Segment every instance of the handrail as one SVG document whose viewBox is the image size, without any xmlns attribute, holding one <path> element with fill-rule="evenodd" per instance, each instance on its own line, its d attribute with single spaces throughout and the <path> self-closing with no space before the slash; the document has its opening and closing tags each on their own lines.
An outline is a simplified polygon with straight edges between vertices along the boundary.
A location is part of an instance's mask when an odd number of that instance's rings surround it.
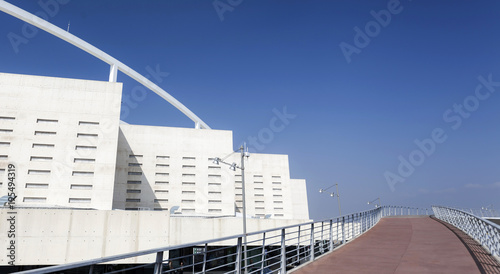
<svg viewBox="0 0 500 274">
<path fill-rule="evenodd" d="M 500 226 L 488 220 L 458 209 L 441 206 L 432 206 L 432 210 L 437 218 L 454 226 L 466 233 L 477 241 L 500 262 Z"/>
<path fill-rule="evenodd" d="M 173 246 L 150 249 L 142 251 L 71 263 L 18 272 L 16 273 L 50 273 L 79 268 L 89 268 L 89 272 L 114 273 L 113 270 L 106 269 L 96 270 L 100 268 L 106 268 L 102 264 L 115 261 L 140 257 L 146 255 L 156 255 L 156 260 L 141 266 L 133 265 L 127 269 L 154 267 L 154 273 L 170 273 L 181 268 L 190 269 L 204 273 L 215 270 L 231 273 L 240 273 L 245 270 L 249 273 L 259 273 L 267 271 L 285 273 L 289 269 L 314 260 L 320 256 L 342 246 L 372 228 L 382 217 L 398 215 L 425 215 L 422 209 L 398 206 L 383 206 L 374 209 L 345 215 L 330 219 L 309 222 L 247 233 L 248 245 L 252 248 L 248 250 L 250 260 L 245 268 L 242 254 L 243 250 L 243 234 Z M 174 258 L 172 251 L 186 248 L 197 248 L 197 254 L 180 255 Z M 210 244 L 220 243 L 224 242 L 223 247 L 211 248 Z M 164 270 L 175 262 L 171 269 Z M 186 262 L 181 267 L 180 262 Z M 127 270 L 120 268 L 119 272 Z M 169 256 L 165 256 L 165 251 Z"/>
</svg>

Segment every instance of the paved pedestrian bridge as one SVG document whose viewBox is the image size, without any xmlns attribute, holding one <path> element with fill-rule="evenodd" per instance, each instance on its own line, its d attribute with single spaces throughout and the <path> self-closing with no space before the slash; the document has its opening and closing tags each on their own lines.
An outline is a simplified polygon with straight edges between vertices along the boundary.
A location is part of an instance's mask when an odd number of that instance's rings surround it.
<svg viewBox="0 0 500 274">
<path fill-rule="evenodd" d="M 68 264 L 24 271 L 26 273 L 175 273 L 179 270 L 184 273 L 293 273 L 297 274 L 310 273 L 500 273 L 500 226 L 485 219 L 457 209 L 435 206 L 430 210 L 396 206 L 383 206 L 372 210 L 350 214 L 331 219 L 248 233 L 245 241 L 244 235 L 238 235 L 206 241 L 166 247 Z M 150 259 L 148 264 L 124 264 L 119 262 L 144 256 Z"/>
<path fill-rule="evenodd" d="M 443 222 L 428 216 L 399 216 L 382 218 L 377 225 L 344 247 L 332 252 L 305 266 L 293 272 L 294 274 L 317 273 L 500 273 L 500 266 L 480 245 L 462 232 Z"/>
</svg>

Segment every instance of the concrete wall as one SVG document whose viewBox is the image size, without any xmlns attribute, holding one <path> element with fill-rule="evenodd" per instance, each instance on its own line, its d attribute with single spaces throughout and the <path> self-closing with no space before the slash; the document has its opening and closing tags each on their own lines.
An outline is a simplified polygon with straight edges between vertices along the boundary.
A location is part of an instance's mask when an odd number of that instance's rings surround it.
<svg viewBox="0 0 500 274">
<path fill-rule="evenodd" d="M 104 82 L 46 77 L 6 74 L 0 73 L 0 173 L 1 193 L 7 194 L 6 173 L 4 171 L 9 163 L 16 164 L 17 197 L 16 204 L 35 206 L 65 206 L 102 209 L 112 209 L 112 200 L 121 94 L 121 84 Z"/>
<path fill-rule="evenodd" d="M 205 240 L 234 235 L 242 234 L 242 218 L 209 218 L 187 217 L 170 217 L 168 211 L 140 211 L 106 210 L 31 209 L 21 209 L 16 209 L 16 248 L 16 265 L 46 265 L 67 263 L 144 250 Z M 307 220 L 277 220 L 249 219 L 247 223 L 247 231 L 249 232 L 306 222 Z M 6 235 L 9 229 L 7 219 L 9 218 L 8 209 L 2 208 L 0 214 L 0 246 L 5 247 L 0 253 L 0 265 L 7 265 L 8 261 L 7 254 L 8 241 L 13 240 Z M 120 263 L 130 263 L 154 261 L 154 255 L 123 261 Z M 235 244 L 227 242 L 218 244 Z"/>
<path fill-rule="evenodd" d="M 121 125 L 120 129 L 114 197 L 114 208 L 125 209 L 133 209 L 142 208 L 167 210 L 174 206 L 179 206 L 182 214 L 234 215 L 234 188 L 231 182 L 234 181 L 234 172 L 226 170 L 212 162 L 211 158 L 222 157 L 232 152 L 232 131 L 226 131 L 127 125 Z"/>
<path fill-rule="evenodd" d="M 291 187 L 290 187 L 292 194 L 291 193 L 292 199 L 292 207 L 293 217 L 299 219 L 308 219 L 309 217 L 308 202 L 307 195 L 306 180 L 300 179 L 291 179 L 290 181 Z"/>
</svg>

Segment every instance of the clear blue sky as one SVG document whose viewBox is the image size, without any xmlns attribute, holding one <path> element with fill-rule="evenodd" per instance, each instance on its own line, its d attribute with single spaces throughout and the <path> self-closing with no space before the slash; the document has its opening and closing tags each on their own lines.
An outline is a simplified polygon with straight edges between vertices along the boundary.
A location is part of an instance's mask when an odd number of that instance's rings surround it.
<svg viewBox="0 0 500 274">
<path fill-rule="evenodd" d="M 148 74 L 147 66 L 169 73 L 159 85 L 183 103 L 214 129 L 233 130 L 235 148 L 254 135 L 261 145 L 252 145 L 253 152 L 289 154 L 291 177 L 307 179 L 310 214 L 315 219 L 337 216 L 337 201 L 317 190 L 339 182 L 343 214 L 368 209 L 367 201 L 380 197 L 383 204 L 406 205 L 424 207 L 436 204 L 470 208 L 478 208 L 492 204 L 499 210 L 500 178 L 500 55 L 500 3 L 496 1 L 293 1 L 234 0 L 232 7 L 227 0 L 213 1 L 143 1 L 105 0 L 101 1 L 59 0 L 58 10 L 51 6 L 50 22 L 64 29 L 70 24 L 70 32 L 110 54 L 144 75 Z M 0 72 L 102 80 L 107 80 L 109 67 L 97 59 L 42 31 L 34 34 L 20 20 L 0 13 Z M 192 127 L 194 123 L 153 93 L 121 115 L 124 121 L 135 124 Z M 286 107 L 287 113 L 297 115 L 283 128 L 271 130 L 270 123 L 276 115 L 272 109 L 282 111 Z M 47 12 L 35 1 L 9 1 L 30 12 Z M 124 95 L 130 95 L 137 84 L 122 73 L 117 80 L 124 83 Z M 9 32 L 27 39 L 14 47 L 9 39 Z M 416 138 L 426 146 L 421 149 L 415 142 Z"/>
</svg>

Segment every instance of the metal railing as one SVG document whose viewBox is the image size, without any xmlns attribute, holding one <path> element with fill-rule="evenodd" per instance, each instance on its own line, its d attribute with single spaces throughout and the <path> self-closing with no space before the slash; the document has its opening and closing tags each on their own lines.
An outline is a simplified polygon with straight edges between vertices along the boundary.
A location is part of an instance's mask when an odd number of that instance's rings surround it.
<svg viewBox="0 0 500 274">
<path fill-rule="evenodd" d="M 432 206 L 432 210 L 437 218 L 450 224 L 458 228 L 470 236 L 477 241 L 500 262 L 500 226 L 490 221 L 467 212 L 457 209 L 439 206 Z"/>
<path fill-rule="evenodd" d="M 316 259 L 320 256 L 347 243 L 372 228 L 382 217 L 398 215 L 427 215 L 428 210 L 397 206 L 383 206 L 370 210 L 346 215 L 323 221 L 311 222 L 250 233 L 247 234 L 247 264 L 243 259 L 243 235 L 238 235 L 205 241 L 148 250 L 73 263 L 24 271 L 19 273 L 50 273 L 71 270 L 71 273 L 133 273 L 137 270 L 156 274 L 163 273 L 175 273 L 179 271 L 186 273 L 276 273 L 282 274 L 298 266 Z M 151 258 L 148 264 L 126 264 L 118 262 L 121 260 L 141 257 L 146 255 Z"/>
</svg>

